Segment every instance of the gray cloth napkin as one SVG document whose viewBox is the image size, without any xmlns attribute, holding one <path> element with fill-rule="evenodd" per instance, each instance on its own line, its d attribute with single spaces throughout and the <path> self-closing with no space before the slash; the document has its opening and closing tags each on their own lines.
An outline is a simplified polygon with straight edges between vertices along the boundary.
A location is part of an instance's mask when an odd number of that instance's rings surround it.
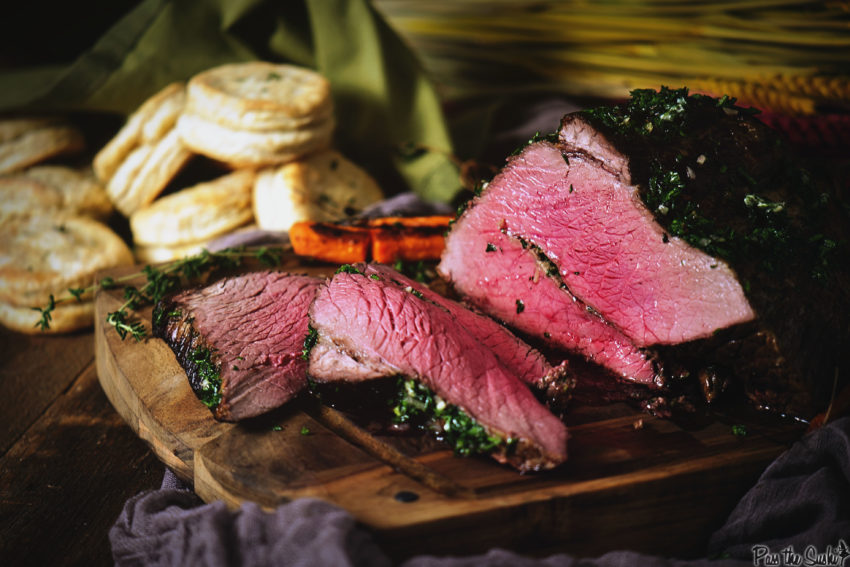
<svg viewBox="0 0 850 567">
<path fill-rule="evenodd" d="M 344 510 L 317 499 L 298 499 L 265 513 L 256 504 L 246 503 L 239 510 L 229 511 L 222 502 L 204 504 L 168 472 L 160 489 L 141 494 L 129 500 L 109 534 L 116 565 L 121 566 L 356 566 L 381 567 L 393 564 L 374 542 L 369 532 Z M 762 546 L 775 554 L 791 546 L 801 557 L 808 546 L 823 554 L 829 546 L 841 556 L 841 542 L 850 543 L 850 417 L 845 417 L 805 436 L 767 468 L 756 485 L 743 498 L 723 526 L 712 536 L 706 556 L 719 559 L 680 560 L 650 556 L 622 550 L 589 559 L 560 554 L 542 558 L 525 557 L 503 549 L 494 549 L 485 554 L 463 557 L 418 556 L 405 561 L 402 567 L 596 567 L 619 566 L 661 567 L 736 566 L 753 565 L 753 546 Z"/>
</svg>

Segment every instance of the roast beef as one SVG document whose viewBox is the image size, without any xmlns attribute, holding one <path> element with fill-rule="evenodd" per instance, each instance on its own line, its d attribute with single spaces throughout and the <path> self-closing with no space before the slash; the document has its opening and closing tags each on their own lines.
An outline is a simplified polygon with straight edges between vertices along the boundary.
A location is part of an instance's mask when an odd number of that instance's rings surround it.
<svg viewBox="0 0 850 567">
<path fill-rule="evenodd" d="M 484 345 L 489 348 L 509 371 L 528 384 L 538 389 L 549 393 L 550 397 L 557 398 L 559 394 L 569 396 L 569 389 L 573 380 L 565 360 L 556 367 L 552 366 L 542 354 L 512 333 L 503 325 L 491 318 L 449 299 L 388 266 L 380 264 L 359 264 L 355 267 L 371 278 L 377 277 L 402 289 L 418 294 L 421 298 L 445 308 L 454 316 L 457 325 L 465 329 Z"/>
<path fill-rule="evenodd" d="M 160 302 L 154 310 L 154 334 L 165 340 L 186 372 L 193 390 L 219 420 L 236 421 L 259 415 L 286 403 L 306 387 L 307 362 L 302 356 L 304 340 L 308 332 L 308 309 L 323 279 L 272 271 L 262 271 L 223 279 L 204 288 L 183 291 Z"/>
<path fill-rule="evenodd" d="M 494 317 L 527 334 L 538 337 L 544 343 L 584 355 L 589 360 L 599 363 L 623 378 L 645 384 L 652 384 L 661 379 L 653 361 L 617 328 L 605 320 L 593 309 L 572 295 L 561 279 L 558 268 L 526 241 L 510 234 L 507 228 L 513 200 L 500 194 L 498 187 L 507 185 L 506 173 L 518 176 L 519 182 L 527 175 L 538 181 L 525 167 L 519 168 L 514 161 L 468 209 L 449 234 L 439 271 L 474 304 Z M 527 155 L 538 149 L 556 159 L 554 163 L 538 163 L 541 172 L 548 170 L 560 175 L 564 161 L 557 149 L 549 144 L 531 147 Z"/>
<path fill-rule="evenodd" d="M 511 362 L 506 363 L 465 324 L 461 315 L 440 300 L 401 280 L 399 275 L 379 268 L 365 270 L 360 266 L 336 274 L 327 286 L 320 289 L 310 310 L 311 325 L 318 337 L 310 355 L 309 375 L 319 381 L 399 375 L 416 379 L 448 404 L 458 407 L 493 435 L 507 442 L 492 454 L 499 461 L 509 463 L 524 471 L 550 468 L 566 460 L 566 426 L 536 399 L 529 388 L 509 366 L 517 367 Z"/>
<path fill-rule="evenodd" d="M 461 294 L 508 324 L 600 363 L 622 376 L 651 381 L 649 366 L 626 372 L 621 353 L 628 353 L 632 360 L 661 360 L 654 369 L 664 376 L 702 377 L 708 383 L 724 382 L 718 376 L 737 375 L 762 405 L 801 406 L 805 394 L 831 384 L 839 366 L 847 365 L 836 355 L 848 346 L 848 324 L 841 314 L 848 304 L 845 268 L 834 253 L 840 238 L 828 234 L 830 213 L 839 210 L 793 161 L 772 132 L 728 98 L 716 99 L 663 88 L 659 91 L 635 91 L 628 103 L 567 114 L 557 133 L 534 141 L 515 155 L 457 219 L 450 233 L 439 270 Z M 572 315 L 584 309 L 596 320 L 583 331 Z M 581 345 L 582 336 L 594 346 Z"/>
</svg>

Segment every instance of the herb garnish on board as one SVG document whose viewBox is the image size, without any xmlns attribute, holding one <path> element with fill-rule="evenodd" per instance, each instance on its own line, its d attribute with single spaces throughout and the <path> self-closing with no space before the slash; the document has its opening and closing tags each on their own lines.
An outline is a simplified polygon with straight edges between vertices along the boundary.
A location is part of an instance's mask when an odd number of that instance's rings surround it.
<svg viewBox="0 0 850 567">
<path fill-rule="evenodd" d="M 269 267 L 279 265 L 283 253 L 281 249 L 262 247 L 255 250 L 250 250 L 241 247 L 225 249 L 217 252 L 204 250 L 198 254 L 174 261 L 159 267 L 145 266 L 142 271 L 117 278 L 104 278 L 89 287 L 82 289 L 68 289 L 68 295 L 56 299 L 52 294 L 46 307 L 33 309 L 41 312 L 41 317 L 36 326 L 43 330 L 49 329 L 53 311 L 57 305 L 74 301 L 81 301 L 83 296 L 92 295 L 99 289 L 112 289 L 124 284 L 124 303 L 115 311 L 107 314 L 106 321 L 115 328 L 121 339 L 131 336 L 138 341 L 142 340 L 147 334 L 145 327 L 136 317 L 133 312 L 141 307 L 155 303 L 184 284 L 197 280 L 215 270 L 237 268 L 245 258 L 252 258 Z M 140 287 L 128 284 L 143 275 L 147 281 Z M 169 315 L 158 312 L 158 316 Z"/>
<path fill-rule="evenodd" d="M 457 455 L 464 456 L 479 454 L 487 454 L 502 448 L 510 455 L 516 444 L 516 440 L 511 438 L 506 439 L 490 433 L 487 429 L 458 407 L 447 403 L 428 388 L 415 380 L 402 377 L 398 379 L 398 394 L 392 405 L 393 418 L 396 423 L 408 423 L 433 429 L 438 439 L 447 443 Z"/>
</svg>

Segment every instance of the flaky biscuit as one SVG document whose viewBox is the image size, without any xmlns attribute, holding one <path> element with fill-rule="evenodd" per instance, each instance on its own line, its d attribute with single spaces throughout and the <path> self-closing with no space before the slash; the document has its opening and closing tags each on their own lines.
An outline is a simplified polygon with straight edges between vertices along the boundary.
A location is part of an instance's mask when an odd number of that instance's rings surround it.
<svg viewBox="0 0 850 567">
<path fill-rule="evenodd" d="M 250 222 L 253 217 L 251 202 L 255 171 L 243 168 L 208 182 L 201 183 L 166 196 L 135 212 L 129 219 L 135 244 L 147 246 L 174 246 L 209 240 Z"/>
<path fill-rule="evenodd" d="M 262 62 L 248 62 L 223 65 L 207 70 L 193 77 L 187 84 L 187 112 L 231 129 L 255 131 L 273 131 L 298 129 L 327 120 L 333 113 L 330 84 L 325 77 L 314 71 L 299 66 Z"/>
<path fill-rule="evenodd" d="M 106 185 L 107 192 L 115 207 L 123 214 L 128 217 L 138 210 L 154 201 L 167 185 L 189 160 L 193 154 L 181 141 L 176 130 L 173 129 L 155 144 L 144 144 L 134 149 L 127 157 Z"/>
<path fill-rule="evenodd" d="M 28 216 L 39 211 L 58 211 L 62 209 L 63 203 L 63 198 L 61 194 L 50 187 L 32 178 L 18 174 L 0 175 L 0 222 L 15 217 Z"/>
<path fill-rule="evenodd" d="M 295 222 L 308 220 L 317 221 L 335 221 L 355 215 L 367 206 L 382 199 L 384 194 L 373 178 L 363 169 L 334 150 L 326 150 L 312 154 L 304 159 L 291 162 L 275 168 L 268 168 L 260 171 L 255 182 L 253 199 L 254 215 L 259 227 L 265 230 L 287 231 Z"/>
<path fill-rule="evenodd" d="M 92 284 L 96 271 L 120 265 L 132 264 L 133 258 L 125 242 L 108 227 L 100 222 L 86 217 L 55 214 L 11 219 L 0 225 L 0 301 L 21 307 L 43 307 L 51 294 L 57 297 L 66 294 L 68 288 L 84 288 Z"/>
<path fill-rule="evenodd" d="M 32 129 L 26 130 L 0 143 L 0 174 L 18 171 L 56 156 L 79 152 L 84 149 L 85 145 L 84 139 L 80 131 L 75 127 L 69 125 L 55 124 L 49 124 Z"/>
<path fill-rule="evenodd" d="M 185 107 L 186 95 L 185 86 L 181 83 L 175 83 L 163 91 L 164 95 L 157 105 L 149 115 L 142 126 L 140 139 L 144 143 L 153 143 L 163 138 L 176 124 L 177 120 Z"/>
<path fill-rule="evenodd" d="M 41 184 L 59 196 L 59 203 L 57 208 L 69 213 L 75 213 L 96 218 L 105 219 L 112 211 L 112 205 L 103 186 L 94 179 L 90 172 L 85 172 L 65 166 L 57 165 L 37 165 L 21 172 L 13 178 L 33 180 Z M 43 210 L 53 210 L 55 207 L 44 207 L 40 209 L 34 206 L 31 212 L 36 214 Z"/>
<path fill-rule="evenodd" d="M 254 167 L 277 164 L 292 160 L 314 151 L 327 148 L 331 145 L 334 124 L 331 118 L 303 129 L 284 131 L 256 132 L 232 129 L 194 115 L 184 113 L 178 120 L 177 129 L 184 144 L 194 151 L 198 153 L 236 167 Z"/>
<path fill-rule="evenodd" d="M 96 176 L 103 182 L 109 181 L 130 153 L 142 143 L 152 143 L 158 141 L 173 127 L 185 101 L 185 85 L 181 82 L 170 84 L 149 98 L 132 114 L 118 132 L 94 157 L 93 166 Z"/>
<path fill-rule="evenodd" d="M 43 128 L 58 123 L 59 119 L 55 117 L 37 117 L 22 116 L 20 117 L 8 117 L 0 119 L 0 143 L 4 143 L 19 137 L 27 132 Z"/>
<path fill-rule="evenodd" d="M 94 315 L 94 305 L 91 300 L 79 302 L 74 301 L 57 305 L 51 313 L 51 318 L 48 329 L 42 331 L 38 325 L 41 318 L 41 312 L 28 307 L 21 307 L 0 301 L 0 324 L 14 331 L 30 334 L 49 333 L 53 334 L 69 332 L 90 327 L 93 323 Z"/>
<path fill-rule="evenodd" d="M 173 261 L 198 254 L 206 247 L 207 242 L 197 242 L 188 244 L 169 246 L 161 246 L 157 245 L 151 246 L 139 245 L 134 247 L 134 253 L 137 260 L 142 263 L 150 264 L 154 264 Z"/>
</svg>

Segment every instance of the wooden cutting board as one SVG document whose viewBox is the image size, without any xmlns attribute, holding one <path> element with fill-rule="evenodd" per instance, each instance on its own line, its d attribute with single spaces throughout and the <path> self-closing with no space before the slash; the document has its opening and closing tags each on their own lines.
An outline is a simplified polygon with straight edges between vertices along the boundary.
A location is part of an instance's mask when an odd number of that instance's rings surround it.
<svg viewBox="0 0 850 567">
<path fill-rule="evenodd" d="M 669 420 L 653 418 L 623 404 L 573 408 L 567 418 L 570 434 L 568 463 L 555 472 L 521 475 L 486 458 L 459 458 L 429 438 L 372 435 L 336 411 L 306 398 L 265 416 L 239 424 L 218 423 L 195 397 L 170 348 L 160 339 L 121 340 L 104 317 L 123 303 L 120 290 L 101 291 L 96 298 L 96 359 L 100 383 L 116 410 L 164 463 L 195 488 L 204 501 L 221 499 L 233 507 L 250 500 L 269 508 L 299 497 L 317 497 L 341 506 L 372 531 L 379 544 L 396 559 L 422 553 L 477 553 L 495 546 L 536 554 L 564 551 L 585 557 L 620 548 L 677 557 L 700 556 L 711 533 L 721 526 L 739 498 L 752 486 L 765 467 L 803 433 L 800 425 L 737 416 L 686 427 Z M 327 275 L 334 267 L 310 266 L 291 256 L 281 269 Z M 745 424 L 747 436 L 733 435 L 732 424 Z M 150 329 L 149 308 L 140 314 Z"/>
</svg>

